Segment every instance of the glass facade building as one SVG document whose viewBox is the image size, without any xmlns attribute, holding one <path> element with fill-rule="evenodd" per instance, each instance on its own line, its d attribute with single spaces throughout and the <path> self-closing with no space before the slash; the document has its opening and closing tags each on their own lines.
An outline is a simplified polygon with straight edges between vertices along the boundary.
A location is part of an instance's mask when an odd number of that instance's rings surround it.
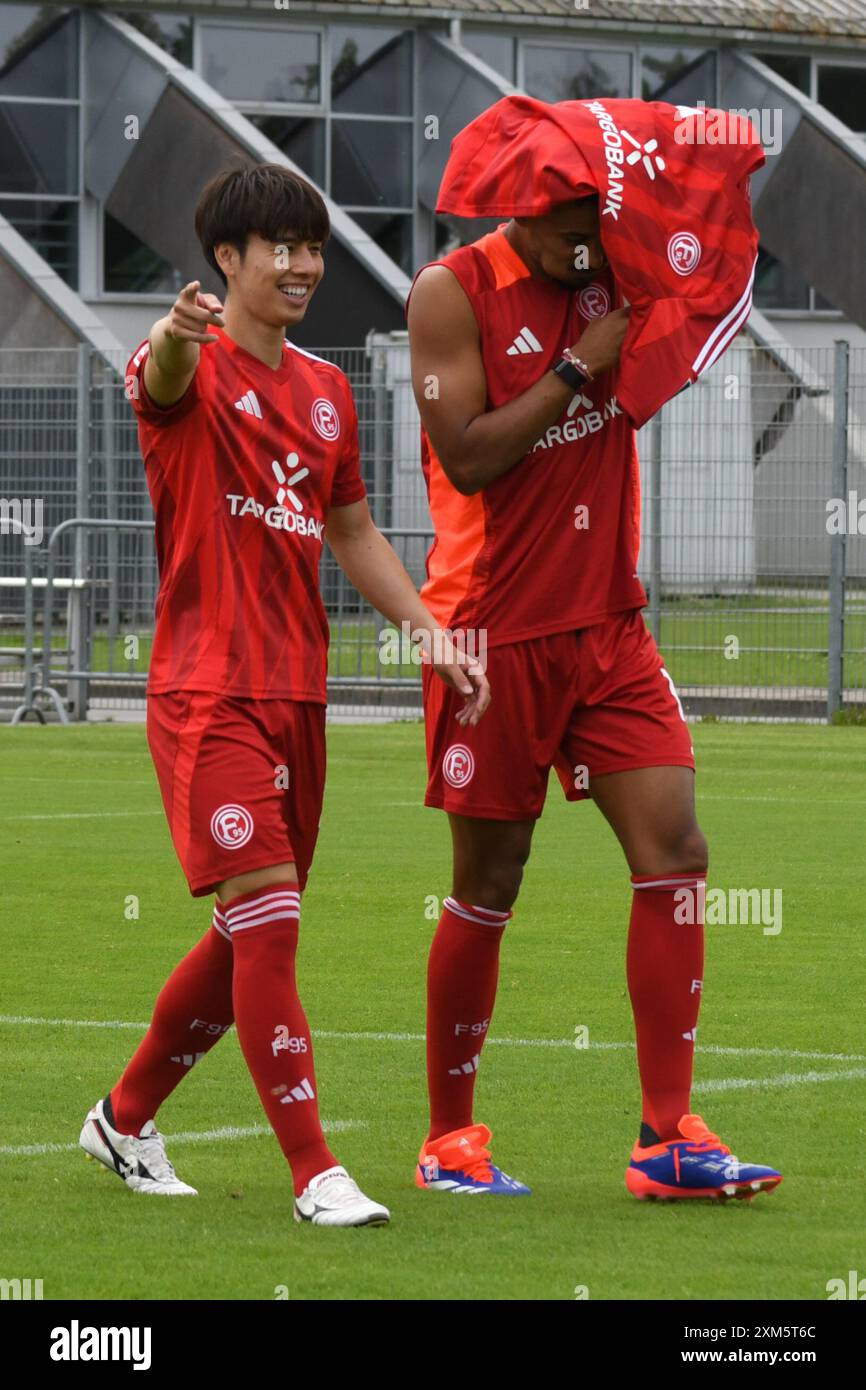
<svg viewBox="0 0 866 1390">
<path fill-rule="evenodd" d="M 290 10 L 255 9 L 242 17 L 204 8 L 150 11 L 119 7 L 115 11 L 170 56 L 198 73 L 340 205 L 408 276 L 418 265 L 418 141 L 425 114 L 419 107 L 417 28 L 410 18 L 396 20 L 305 10 L 294 0 Z M 89 296 L 168 294 L 180 284 L 180 273 L 89 197 L 82 182 L 82 108 L 99 93 L 87 93 L 79 8 L 72 6 L 0 3 L 0 210 L 72 288 L 86 289 Z M 552 102 L 601 94 L 714 105 L 718 90 L 718 49 L 692 38 L 645 40 L 627 35 L 576 39 L 573 33 L 534 26 L 515 15 L 509 25 L 462 22 L 459 42 L 495 72 L 532 95 Z M 866 58 L 804 52 L 802 46 L 764 48 L 745 46 L 796 88 L 821 104 L 857 134 L 866 133 Z M 794 272 L 762 252 L 754 297 L 759 307 L 806 312 L 830 307 Z M 447 38 L 448 20 L 424 22 Z"/>
</svg>

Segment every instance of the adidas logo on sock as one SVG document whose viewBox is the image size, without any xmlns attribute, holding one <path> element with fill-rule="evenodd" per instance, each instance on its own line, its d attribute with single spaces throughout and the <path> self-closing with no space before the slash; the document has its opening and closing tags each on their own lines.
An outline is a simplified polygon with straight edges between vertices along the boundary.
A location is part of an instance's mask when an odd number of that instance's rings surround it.
<svg viewBox="0 0 866 1390">
<path fill-rule="evenodd" d="M 684 1040 L 696 1041 L 697 1027 L 689 1031 L 681 1033 Z"/>
<path fill-rule="evenodd" d="M 523 326 L 511 345 L 507 350 L 507 355 L 529 354 L 543 351 L 543 347 L 537 338 L 527 326 Z"/>
<path fill-rule="evenodd" d="M 309 1079 L 305 1077 L 299 1085 L 292 1087 L 290 1093 L 280 1100 L 280 1104 L 289 1104 L 295 1101 L 301 1102 L 316 1098 L 315 1094 Z"/>
<path fill-rule="evenodd" d="M 196 1052 L 198 1053 L 177 1055 L 171 1057 L 171 1061 L 190 1067 L 194 1065 L 206 1055 L 204 1052 Z"/>
<path fill-rule="evenodd" d="M 255 394 L 252 390 L 248 390 L 240 399 L 234 403 L 237 410 L 251 415 L 259 419 L 263 418 L 261 407 Z"/>
<path fill-rule="evenodd" d="M 458 1067 L 449 1069 L 448 1074 L 458 1076 L 471 1074 L 479 1069 L 480 1054 L 476 1054 L 469 1062 L 465 1062 Z"/>
</svg>

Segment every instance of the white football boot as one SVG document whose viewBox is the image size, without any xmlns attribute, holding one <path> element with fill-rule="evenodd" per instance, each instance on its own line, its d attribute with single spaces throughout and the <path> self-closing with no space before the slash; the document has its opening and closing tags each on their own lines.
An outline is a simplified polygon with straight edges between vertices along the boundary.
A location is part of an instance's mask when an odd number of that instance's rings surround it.
<svg viewBox="0 0 866 1390">
<path fill-rule="evenodd" d="M 389 1209 L 366 1197 L 344 1168 L 338 1165 L 324 1171 L 312 1178 L 304 1192 L 295 1199 L 294 1214 L 295 1221 L 308 1221 L 314 1224 L 343 1227 L 385 1224 L 391 1219 Z"/>
<path fill-rule="evenodd" d="M 164 1137 L 157 1130 L 153 1119 L 147 1122 L 138 1136 L 122 1134 L 114 1128 L 110 1103 L 107 1099 L 98 1101 L 88 1114 L 80 1135 L 79 1144 L 86 1152 L 120 1177 L 135 1192 L 170 1196 L 197 1195 L 197 1190 L 179 1180 L 166 1154 Z"/>
</svg>

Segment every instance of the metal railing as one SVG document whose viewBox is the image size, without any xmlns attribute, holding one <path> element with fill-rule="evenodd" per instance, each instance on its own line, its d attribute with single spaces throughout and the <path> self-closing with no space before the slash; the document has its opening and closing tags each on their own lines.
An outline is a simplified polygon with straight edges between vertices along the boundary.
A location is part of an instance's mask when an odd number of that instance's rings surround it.
<svg viewBox="0 0 866 1390">
<path fill-rule="evenodd" d="M 695 386 L 672 401 L 639 435 L 643 500 L 643 535 L 639 570 L 649 595 L 648 619 L 689 712 L 783 718 L 866 717 L 866 350 L 840 345 L 797 351 L 804 375 L 773 349 L 738 344 Z M 20 532 L 0 524 L 0 704 L 17 712 L 45 709 L 73 717 L 142 712 L 158 580 L 151 509 L 133 415 L 123 391 L 124 365 L 86 348 L 0 353 L 0 500 L 39 498 L 48 545 L 23 544 Z M 411 391 L 405 334 L 372 335 L 364 349 L 318 350 L 349 374 L 358 409 L 363 468 L 374 516 L 419 584 L 432 531 L 419 461 L 417 413 Z M 398 717 L 420 713 L 418 668 L 408 660 L 381 660 L 385 624 L 348 582 L 325 548 L 320 582 L 332 632 L 329 673 L 332 712 Z M 42 646 L 37 646 L 34 608 L 42 601 Z"/>
</svg>

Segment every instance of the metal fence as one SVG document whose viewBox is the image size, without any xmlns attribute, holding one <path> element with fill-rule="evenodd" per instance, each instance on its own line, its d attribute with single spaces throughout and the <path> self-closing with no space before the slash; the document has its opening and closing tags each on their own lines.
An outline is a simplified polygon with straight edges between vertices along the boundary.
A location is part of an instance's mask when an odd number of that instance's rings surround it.
<svg viewBox="0 0 866 1390">
<path fill-rule="evenodd" d="M 758 347 L 741 341 L 696 385 L 673 400 L 638 436 L 644 509 L 640 573 L 651 599 L 647 615 L 689 713 L 785 718 L 866 717 L 866 350 L 839 345 L 792 352 Z M 11 712 L 29 704 L 75 718 L 141 716 L 158 582 L 151 510 L 132 412 L 124 394 L 124 361 L 84 348 L 0 352 L 0 708 Z M 374 517 L 420 585 L 431 532 L 420 466 L 417 412 L 411 395 L 406 334 L 371 335 L 365 347 L 316 351 L 347 371 L 357 402 L 363 467 Z M 420 711 L 419 672 L 409 659 L 397 665 L 381 660 L 384 623 L 347 581 L 325 548 L 321 587 L 332 628 L 329 683 L 332 717 L 417 717 Z"/>
</svg>

